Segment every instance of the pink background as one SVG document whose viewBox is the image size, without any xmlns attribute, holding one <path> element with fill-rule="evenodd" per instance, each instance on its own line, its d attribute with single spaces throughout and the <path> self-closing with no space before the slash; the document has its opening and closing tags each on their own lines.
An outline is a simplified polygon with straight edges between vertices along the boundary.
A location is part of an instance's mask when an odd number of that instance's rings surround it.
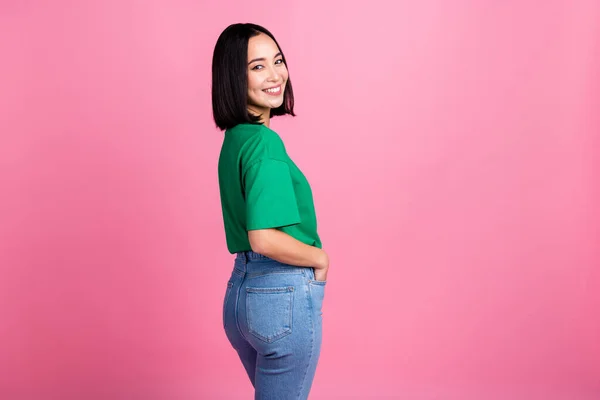
<svg viewBox="0 0 600 400">
<path fill-rule="evenodd" d="M 210 64 L 216 36 L 231 22 L 256 22 L 274 32 L 287 55 L 296 96 L 298 117 L 273 120 L 291 155 L 312 182 L 323 243 L 332 260 L 324 311 L 324 347 L 310 399 L 600 399 L 600 117 L 600 4 L 596 1 L 411 1 L 325 2 L 316 0 L 269 2 L 155 0 L 53 1 L 0 1 L 0 399 L 250 399 L 253 390 L 221 327 L 222 298 L 234 259 L 226 250 L 219 199 L 216 166 L 222 135 L 212 124 L 210 104 Z"/>
</svg>

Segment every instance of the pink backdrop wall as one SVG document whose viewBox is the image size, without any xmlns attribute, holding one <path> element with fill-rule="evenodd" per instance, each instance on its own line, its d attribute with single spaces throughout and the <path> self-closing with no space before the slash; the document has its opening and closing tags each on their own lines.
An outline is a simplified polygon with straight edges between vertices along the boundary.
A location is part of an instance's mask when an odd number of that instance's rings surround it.
<svg viewBox="0 0 600 400">
<path fill-rule="evenodd" d="M 220 31 L 233 22 L 257 22 L 271 29 L 287 53 L 299 117 L 272 121 L 313 186 L 322 238 L 332 261 L 324 311 L 324 347 L 311 399 L 597 399 L 600 395 L 600 260 L 599 244 L 600 204 L 600 4 L 595 1 L 407 1 L 333 2 L 115 1 L 0 1 L 0 303 L 0 399 L 249 399 L 252 389 L 221 328 L 222 297 L 234 258 L 226 251 L 218 193 L 216 165 L 222 134 L 213 127 L 210 106 L 210 64 L 213 46 Z"/>
</svg>

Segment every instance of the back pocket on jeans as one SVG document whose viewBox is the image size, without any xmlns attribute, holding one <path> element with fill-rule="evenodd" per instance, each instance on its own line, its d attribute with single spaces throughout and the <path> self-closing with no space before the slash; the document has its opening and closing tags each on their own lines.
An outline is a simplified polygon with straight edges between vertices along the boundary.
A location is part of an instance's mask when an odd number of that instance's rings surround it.
<svg viewBox="0 0 600 400">
<path fill-rule="evenodd" d="M 247 296 L 246 298 L 248 331 L 260 340 L 271 343 L 292 333 L 292 310 L 294 286 L 287 287 L 265 288 L 258 288 L 246 287 Z"/>
</svg>

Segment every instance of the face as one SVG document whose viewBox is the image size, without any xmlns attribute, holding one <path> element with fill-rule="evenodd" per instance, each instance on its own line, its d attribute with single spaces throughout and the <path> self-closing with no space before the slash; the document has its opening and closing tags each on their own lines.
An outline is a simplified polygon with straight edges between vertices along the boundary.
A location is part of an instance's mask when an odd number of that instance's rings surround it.
<svg viewBox="0 0 600 400">
<path fill-rule="evenodd" d="M 279 48 L 273 40 L 267 35 L 261 34 L 250 38 L 248 44 L 248 68 L 247 72 L 248 80 L 248 108 L 250 112 L 257 115 L 262 114 L 268 116 L 271 108 L 276 108 L 282 105 L 284 98 L 284 93 L 288 77 L 288 72 Z"/>
</svg>

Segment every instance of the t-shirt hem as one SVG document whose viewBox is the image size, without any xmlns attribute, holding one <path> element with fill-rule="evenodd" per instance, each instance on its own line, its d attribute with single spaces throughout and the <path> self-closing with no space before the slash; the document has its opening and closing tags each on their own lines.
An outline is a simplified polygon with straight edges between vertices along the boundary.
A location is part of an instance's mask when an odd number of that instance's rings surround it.
<svg viewBox="0 0 600 400">
<path fill-rule="evenodd" d="M 261 224 L 251 225 L 246 227 L 246 231 L 254 230 L 267 229 L 275 229 L 280 228 L 287 227 L 300 224 L 302 220 L 298 219 L 288 223 L 271 223 Z"/>
</svg>

